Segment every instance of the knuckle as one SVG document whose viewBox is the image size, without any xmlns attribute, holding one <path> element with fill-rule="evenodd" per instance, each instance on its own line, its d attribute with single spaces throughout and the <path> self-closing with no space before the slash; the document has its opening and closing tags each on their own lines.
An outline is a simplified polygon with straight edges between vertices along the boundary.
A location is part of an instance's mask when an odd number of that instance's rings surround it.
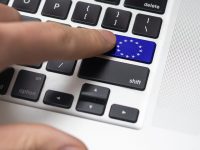
<svg viewBox="0 0 200 150">
<path fill-rule="evenodd" d="M 69 29 L 63 25 L 62 25 L 58 23 L 52 22 L 48 22 L 48 27 L 53 33 L 54 31 L 54 36 L 56 40 L 56 44 L 57 43 L 61 44 L 61 47 L 64 43 L 65 45 L 66 40 L 69 39 L 70 31 L 71 30 L 67 30 Z"/>
<path fill-rule="evenodd" d="M 100 47 L 104 46 L 104 42 L 105 44 L 104 40 L 100 34 L 98 30 L 94 30 L 94 28 L 91 32 L 91 38 L 89 39 L 93 40 L 91 42 L 93 43 L 94 41 L 96 46 L 97 45 L 96 47 L 100 48 Z"/>
<path fill-rule="evenodd" d="M 49 21 L 51 22 L 47 22 L 45 23 L 49 26 L 47 27 L 51 29 L 53 28 L 57 28 L 58 24 L 58 23 L 53 22 Z"/>
</svg>

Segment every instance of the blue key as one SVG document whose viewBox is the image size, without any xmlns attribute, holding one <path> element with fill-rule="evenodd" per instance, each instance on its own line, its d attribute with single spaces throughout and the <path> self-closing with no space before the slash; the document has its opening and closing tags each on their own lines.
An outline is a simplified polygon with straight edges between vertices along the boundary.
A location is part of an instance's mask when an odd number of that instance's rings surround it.
<svg viewBox="0 0 200 150">
<path fill-rule="evenodd" d="M 116 47 L 112 50 L 109 52 L 105 54 L 109 56 L 125 59 L 127 60 L 131 60 L 148 64 L 151 64 L 153 59 L 154 54 L 156 47 L 156 43 L 144 40 L 128 37 L 124 36 L 116 35 L 117 41 Z"/>
</svg>

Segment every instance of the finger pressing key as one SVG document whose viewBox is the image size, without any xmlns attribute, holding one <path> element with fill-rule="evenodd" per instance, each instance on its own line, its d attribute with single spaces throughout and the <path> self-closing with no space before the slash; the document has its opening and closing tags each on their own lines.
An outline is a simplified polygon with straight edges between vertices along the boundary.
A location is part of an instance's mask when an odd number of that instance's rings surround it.
<svg viewBox="0 0 200 150">
<path fill-rule="evenodd" d="M 98 55 L 106 52 L 110 50 L 114 47 L 116 40 L 115 36 L 111 32 L 103 30 L 95 30 L 80 28 L 74 28 L 68 27 L 55 23 L 35 23 L 20 23 L 4 24 L 0 24 L 0 36 L 2 39 L 0 42 L 1 46 L 0 51 L 2 58 L 0 62 L 3 66 L 7 66 L 13 64 L 32 64 L 48 60 L 73 60 L 77 59 L 90 57 Z"/>
</svg>

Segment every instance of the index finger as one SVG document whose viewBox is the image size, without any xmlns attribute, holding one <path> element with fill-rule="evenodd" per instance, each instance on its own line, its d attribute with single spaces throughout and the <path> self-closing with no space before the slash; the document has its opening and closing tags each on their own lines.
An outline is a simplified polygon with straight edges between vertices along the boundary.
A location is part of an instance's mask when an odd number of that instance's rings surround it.
<svg viewBox="0 0 200 150">
<path fill-rule="evenodd" d="M 73 60 L 77 59 L 90 57 L 98 55 L 110 50 L 114 47 L 116 40 L 115 36 L 110 32 L 106 31 L 92 30 L 81 28 L 74 28 L 68 27 L 55 23 L 41 23 L 33 22 L 29 23 L 26 22 L 22 23 L 0 24 L 0 38 L 1 36 L 0 45 L 1 43 L 0 51 L 2 58 L 0 61 L 0 64 L 4 64 L 8 65 L 15 64 L 30 64 L 44 61 L 49 60 Z"/>
</svg>

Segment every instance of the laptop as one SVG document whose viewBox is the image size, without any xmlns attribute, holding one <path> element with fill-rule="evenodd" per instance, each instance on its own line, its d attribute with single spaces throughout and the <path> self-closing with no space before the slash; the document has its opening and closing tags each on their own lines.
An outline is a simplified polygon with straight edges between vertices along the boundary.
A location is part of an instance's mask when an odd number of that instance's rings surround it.
<svg viewBox="0 0 200 150">
<path fill-rule="evenodd" d="M 200 121 L 199 117 L 200 111 L 200 70 L 199 66 L 200 52 L 200 43 L 199 39 L 200 35 L 200 14 L 199 9 L 200 1 L 193 0 L 83 0 L 0 0 L 0 2 L 15 8 L 20 12 L 24 21 L 56 22 L 68 26 L 95 29 L 103 29 L 112 31 L 116 35 L 117 41 L 116 47 L 108 53 L 88 59 L 71 61 L 61 60 L 45 62 L 28 66 L 13 65 L 0 74 L 0 124 L 27 122 L 25 123 L 41 123 L 50 125 L 75 136 L 80 139 L 87 145 L 90 150 L 100 150 L 104 149 L 119 150 L 123 149 L 148 150 L 199 150 L 200 146 L 199 142 L 200 138 Z"/>
</svg>

